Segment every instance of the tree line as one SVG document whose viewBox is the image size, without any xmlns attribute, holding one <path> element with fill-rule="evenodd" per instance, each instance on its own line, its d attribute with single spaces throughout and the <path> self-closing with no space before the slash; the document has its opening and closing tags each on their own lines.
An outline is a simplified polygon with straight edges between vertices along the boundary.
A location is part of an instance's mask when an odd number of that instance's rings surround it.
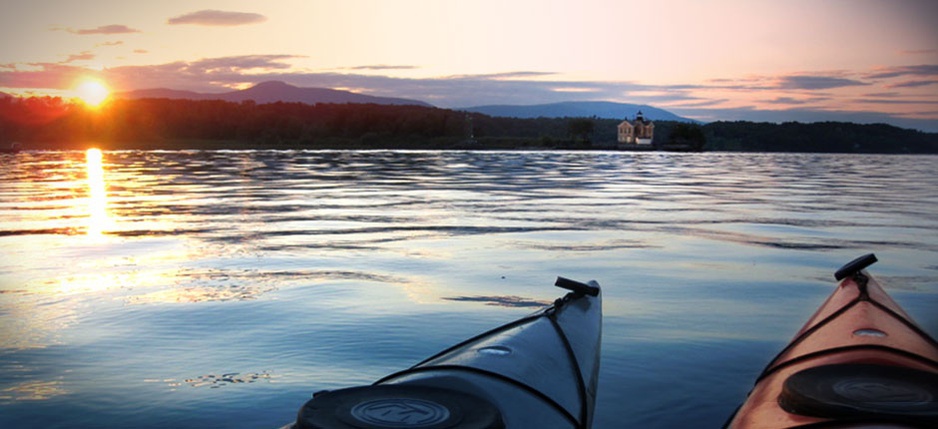
<svg viewBox="0 0 938 429">
<path fill-rule="evenodd" d="M 113 100 L 95 110 L 57 97 L 7 98 L 0 98 L 0 143 L 21 142 L 27 148 L 72 148 L 90 141 L 107 148 L 202 148 L 206 147 L 263 148 L 510 148 L 608 149 L 616 147 L 617 126 L 622 120 L 597 118 L 542 118 L 528 119 L 497 117 L 438 108 L 412 105 L 267 103 L 172 99 Z M 660 149 L 736 151 L 861 152 L 896 153 L 938 153 L 938 134 L 913 131 L 882 124 L 868 125 L 829 122 L 815 123 L 790 123 L 716 122 L 704 125 L 656 120 L 653 145 Z"/>
<path fill-rule="evenodd" d="M 749 122 L 745 121 L 728 122 L 723 121 L 706 124 L 703 128 L 706 136 L 708 150 L 724 151 L 779 152 L 875 153 L 907 153 L 911 154 L 938 153 L 938 133 L 928 133 L 882 124 L 861 124 L 838 122 L 817 122 L 813 123 L 787 122 L 779 124 Z"/>
</svg>

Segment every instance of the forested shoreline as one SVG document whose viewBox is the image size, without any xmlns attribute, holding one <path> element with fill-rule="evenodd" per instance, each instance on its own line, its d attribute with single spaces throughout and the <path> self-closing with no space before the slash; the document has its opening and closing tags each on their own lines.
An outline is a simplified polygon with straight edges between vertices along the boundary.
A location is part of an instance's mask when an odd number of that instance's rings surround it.
<svg viewBox="0 0 938 429">
<path fill-rule="evenodd" d="M 170 99 L 113 100 L 96 110 L 51 97 L 9 98 L 0 98 L 0 143 L 20 142 L 24 149 L 79 149 L 92 143 L 106 149 L 246 149 L 254 148 L 313 149 L 615 149 L 617 119 L 589 118 L 507 118 L 415 105 L 268 103 Z M 714 122 L 703 125 L 666 121 L 655 121 L 654 147 L 666 150 L 679 147 L 683 150 L 777 152 L 886 153 L 938 153 L 938 133 L 926 133 L 883 124 L 860 124 L 837 122 L 799 123 Z"/>
</svg>

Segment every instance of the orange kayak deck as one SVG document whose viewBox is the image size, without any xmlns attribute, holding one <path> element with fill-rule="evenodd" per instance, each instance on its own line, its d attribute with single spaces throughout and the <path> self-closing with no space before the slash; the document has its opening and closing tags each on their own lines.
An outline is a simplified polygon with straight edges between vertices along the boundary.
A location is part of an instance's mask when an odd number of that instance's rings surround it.
<svg viewBox="0 0 938 429">
<path fill-rule="evenodd" d="M 791 341 L 763 371 L 745 402 L 726 426 L 732 428 L 851 427 L 861 427 L 872 424 L 893 427 L 938 427 L 938 343 L 916 324 L 863 268 L 875 261 L 875 256 L 867 255 L 871 260 L 841 281 L 836 289 Z"/>
</svg>

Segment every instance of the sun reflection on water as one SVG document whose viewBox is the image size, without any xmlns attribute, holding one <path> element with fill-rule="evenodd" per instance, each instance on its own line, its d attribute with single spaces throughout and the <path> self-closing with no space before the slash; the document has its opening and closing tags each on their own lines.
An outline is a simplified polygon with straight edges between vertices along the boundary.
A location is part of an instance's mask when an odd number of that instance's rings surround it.
<svg viewBox="0 0 938 429">
<path fill-rule="evenodd" d="M 103 156 L 101 149 L 92 148 L 87 150 L 86 155 L 86 160 L 87 182 L 89 192 L 88 209 L 89 214 L 88 223 L 88 236 L 94 238 L 100 238 L 105 231 L 109 230 L 112 222 L 107 211 L 107 199 L 106 184 L 104 175 Z"/>
</svg>

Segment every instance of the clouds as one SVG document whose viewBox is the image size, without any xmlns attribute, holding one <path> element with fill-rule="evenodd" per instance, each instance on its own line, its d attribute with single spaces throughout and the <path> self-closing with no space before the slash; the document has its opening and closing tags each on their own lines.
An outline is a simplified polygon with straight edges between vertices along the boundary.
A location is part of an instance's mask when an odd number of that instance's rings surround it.
<svg viewBox="0 0 938 429">
<path fill-rule="evenodd" d="M 769 103 L 780 105 L 807 105 L 819 102 L 829 100 L 829 97 L 818 97 L 804 98 L 782 97 L 778 97 L 769 101 Z"/>
<path fill-rule="evenodd" d="M 810 75 L 795 75 L 791 76 L 783 76 L 778 79 L 778 88 L 782 89 L 797 90 L 817 90 L 839 88 L 843 87 L 868 85 L 870 84 L 856 80 L 830 76 Z"/>
<path fill-rule="evenodd" d="M 368 71 L 382 71 L 405 70 L 409 70 L 416 69 L 416 66 L 400 65 L 366 65 L 362 66 L 347 67 L 347 70 Z"/>
<path fill-rule="evenodd" d="M 87 51 L 83 51 L 82 53 L 69 55 L 68 59 L 63 62 L 68 63 L 78 61 L 84 61 L 91 60 L 95 58 L 95 54 L 91 52 Z"/>
<path fill-rule="evenodd" d="M 896 89 L 905 89 L 925 87 L 936 85 L 938 87 L 938 64 L 922 64 L 920 65 L 891 67 L 885 68 L 881 68 L 874 72 L 867 75 L 867 79 L 884 80 L 909 77 L 913 80 L 892 81 L 883 85 L 887 88 Z"/>
<path fill-rule="evenodd" d="M 201 10 L 167 19 L 167 25 L 184 25 L 219 26 L 223 27 L 256 24 L 267 21 L 266 17 L 260 14 L 243 12 L 214 10 Z M 78 35 L 110 35 L 139 33 L 143 31 L 121 24 L 111 24 L 93 28 L 75 29 L 69 28 L 63 29 L 70 33 Z"/>
<path fill-rule="evenodd" d="M 900 53 L 906 55 L 933 55 L 938 54 L 938 49 L 920 49 L 918 50 L 901 50 Z"/>
<path fill-rule="evenodd" d="M 887 85 L 888 88 L 915 88 L 927 86 L 934 85 L 938 84 L 938 79 L 934 79 L 930 80 L 908 81 Z"/>
<path fill-rule="evenodd" d="M 202 10 L 178 16 L 168 19 L 167 23 L 171 25 L 179 25 L 186 24 L 208 26 L 235 26 L 261 23 L 267 20 L 265 16 L 255 13 L 235 12 L 231 11 L 211 10 Z"/>
<path fill-rule="evenodd" d="M 882 68 L 875 72 L 867 75 L 868 79 L 882 79 L 909 76 L 915 76 L 919 77 L 923 76 L 928 77 L 938 78 L 938 64 L 921 64 L 923 65 L 905 66 L 901 66 Z"/>
<path fill-rule="evenodd" d="M 204 74 L 216 74 L 220 72 L 241 73 L 245 72 L 249 70 L 256 69 L 260 72 L 269 72 L 288 69 L 292 67 L 286 60 L 297 58 L 302 58 L 302 56 L 288 55 L 248 55 L 202 59 L 197 61 L 189 62 L 183 62 L 187 69 L 195 71 L 197 70 Z M 226 79 L 244 80 L 241 74 L 234 76 L 227 76 Z"/>
<path fill-rule="evenodd" d="M 530 71 L 427 77 L 401 77 L 388 74 L 402 70 L 417 74 L 422 70 L 417 66 L 380 64 L 350 66 L 329 70 L 309 70 L 296 66 L 308 57 L 301 55 L 278 54 L 225 56 L 159 64 L 111 67 L 100 71 L 80 67 L 70 62 L 94 57 L 91 52 L 81 52 L 60 63 L 36 63 L 25 65 L 0 65 L 0 88 L 45 88 L 68 89 L 76 77 L 89 74 L 104 80 L 117 90 L 164 88 L 212 93 L 228 91 L 266 81 L 277 80 L 298 86 L 345 89 L 370 95 L 421 100 L 440 107 L 455 108 L 497 104 L 526 105 L 571 101 L 611 101 L 653 105 L 697 120 L 812 121 L 833 120 L 889 123 L 906 127 L 938 132 L 938 115 L 935 111 L 938 65 L 918 65 L 855 71 L 808 72 L 714 79 L 700 83 L 652 84 L 633 81 L 583 81 L 569 79 L 558 73 Z"/>
<path fill-rule="evenodd" d="M 125 25 L 113 24 L 115 25 L 110 25 L 100 26 L 96 28 L 88 29 L 67 29 L 68 32 L 80 35 L 109 35 L 118 34 L 139 33 L 142 31 L 131 28 Z"/>
</svg>

